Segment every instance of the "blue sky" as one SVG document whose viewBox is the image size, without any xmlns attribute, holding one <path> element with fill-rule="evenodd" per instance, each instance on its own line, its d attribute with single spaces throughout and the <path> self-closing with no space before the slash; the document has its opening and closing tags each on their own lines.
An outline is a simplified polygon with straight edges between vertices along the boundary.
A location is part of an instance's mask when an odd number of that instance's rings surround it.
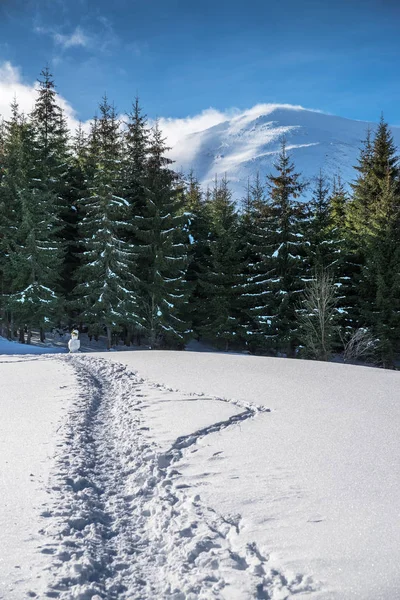
<svg viewBox="0 0 400 600">
<path fill-rule="evenodd" d="M 31 85 L 47 62 L 54 74 L 59 91 L 75 109 L 82 120 L 92 118 L 99 100 L 106 91 L 121 112 L 127 110 L 137 92 L 148 115 L 178 118 L 197 114 L 210 107 L 222 111 L 234 107 L 244 109 L 259 103 L 289 103 L 322 110 L 346 117 L 377 121 L 382 110 L 390 123 L 400 125 L 400 9 L 400 0 L 235 0 L 203 0 L 199 3 L 188 0 L 0 0 L 0 94 L 1 90 L 1 65 L 7 64 L 18 71 L 18 82 Z"/>
</svg>

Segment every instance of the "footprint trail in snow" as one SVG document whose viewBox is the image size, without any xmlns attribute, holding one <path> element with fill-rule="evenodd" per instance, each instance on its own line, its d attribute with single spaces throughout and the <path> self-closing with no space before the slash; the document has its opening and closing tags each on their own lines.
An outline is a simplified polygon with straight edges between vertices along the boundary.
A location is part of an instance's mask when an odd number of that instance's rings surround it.
<svg viewBox="0 0 400 600">
<path fill-rule="evenodd" d="M 311 578 L 299 575 L 289 581 L 282 573 L 268 567 L 268 556 L 263 556 L 256 544 L 248 544 L 239 550 L 232 547 L 232 539 L 238 535 L 240 518 L 227 519 L 202 504 L 201 498 L 182 485 L 176 466 L 187 448 L 196 443 L 198 439 L 269 410 L 249 404 L 234 403 L 240 412 L 223 421 L 210 425 L 188 435 L 179 437 L 166 452 L 150 439 L 142 413 L 142 406 L 161 393 L 174 399 L 180 397 L 178 392 L 170 391 L 142 380 L 122 365 L 101 359 L 84 356 L 47 359 L 67 360 L 75 370 L 80 390 L 73 402 L 67 422 L 62 427 L 50 502 L 43 510 L 43 543 L 41 551 L 52 556 L 46 598 L 88 600 L 244 600 L 248 598 L 278 600 L 316 589 Z"/>
</svg>

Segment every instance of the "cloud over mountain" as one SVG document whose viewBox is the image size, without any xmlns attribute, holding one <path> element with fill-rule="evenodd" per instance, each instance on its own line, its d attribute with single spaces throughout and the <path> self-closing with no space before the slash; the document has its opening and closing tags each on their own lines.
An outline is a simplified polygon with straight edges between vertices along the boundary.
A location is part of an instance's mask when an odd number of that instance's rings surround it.
<svg viewBox="0 0 400 600">
<path fill-rule="evenodd" d="M 374 130 L 375 124 L 347 119 L 297 106 L 282 104 L 259 104 L 248 110 L 220 112 L 210 109 L 193 118 L 162 121 L 172 149 L 170 155 L 175 161 L 176 168 L 186 173 L 192 168 L 204 186 L 211 185 L 216 175 L 221 176 L 226 174 L 237 200 L 245 195 L 247 183 L 259 172 L 262 178 L 271 171 L 283 136 L 298 171 L 310 182 L 322 170 L 329 177 L 339 174 L 347 182 L 351 182 L 355 176 L 354 166 L 357 162 L 359 148 L 369 126 Z M 395 143 L 400 146 L 400 128 L 392 127 Z"/>
</svg>

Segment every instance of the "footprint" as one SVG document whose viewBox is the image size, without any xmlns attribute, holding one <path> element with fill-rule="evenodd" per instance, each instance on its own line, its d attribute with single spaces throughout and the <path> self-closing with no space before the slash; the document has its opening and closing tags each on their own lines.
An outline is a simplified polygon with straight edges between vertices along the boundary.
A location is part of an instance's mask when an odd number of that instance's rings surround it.
<svg viewBox="0 0 400 600">
<path fill-rule="evenodd" d="M 326 517 L 322 515 L 318 514 L 314 514 L 316 515 L 312 515 L 307 521 L 307 522 L 312 523 L 318 523 L 326 520 Z"/>
</svg>

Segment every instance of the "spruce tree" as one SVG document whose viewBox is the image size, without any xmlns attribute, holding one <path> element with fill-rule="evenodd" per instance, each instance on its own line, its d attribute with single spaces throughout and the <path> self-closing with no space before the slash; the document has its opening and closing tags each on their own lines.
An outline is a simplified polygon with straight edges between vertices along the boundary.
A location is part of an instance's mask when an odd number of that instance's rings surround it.
<svg viewBox="0 0 400 600">
<path fill-rule="evenodd" d="M 39 328 L 42 341 L 46 328 L 57 323 L 62 313 L 62 298 L 60 294 L 60 275 L 63 259 L 62 246 L 58 237 L 59 221 L 51 203 L 37 182 L 38 169 L 35 133 L 30 123 L 22 120 L 19 131 L 18 150 L 18 172 L 14 180 L 15 190 L 18 200 L 19 223 L 14 242 L 9 251 L 10 266 L 12 275 L 11 287 L 8 306 L 16 324 L 21 328 L 25 326 L 28 332 L 28 343 L 33 328 Z"/>
<path fill-rule="evenodd" d="M 79 225 L 82 215 L 80 200 L 87 196 L 87 175 L 86 171 L 88 156 L 88 139 L 80 123 L 72 139 L 71 149 L 72 153 L 67 168 L 64 196 L 66 209 L 62 214 L 62 236 L 65 247 L 65 254 L 63 274 L 62 278 L 63 284 L 63 289 L 66 299 L 66 307 L 69 314 L 69 319 L 73 320 L 74 315 L 73 304 L 73 291 L 75 286 L 76 272 L 80 264 L 80 257 L 82 249 L 80 242 L 80 232 Z"/>
<path fill-rule="evenodd" d="M 138 264 L 140 299 L 139 312 L 143 326 L 151 347 L 166 346 L 182 348 L 189 327 L 182 317 L 183 305 L 187 297 L 187 288 L 185 275 L 187 264 L 187 246 L 185 232 L 188 217 L 182 212 L 183 198 L 182 189 L 176 173 L 170 168 L 172 161 L 165 156 L 167 149 L 157 122 L 152 130 L 146 167 L 145 187 L 146 193 L 143 214 L 137 221 L 137 235 L 140 241 Z"/>
<path fill-rule="evenodd" d="M 364 269 L 365 279 L 368 284 L 371 301 L 362 306 L 362 313 L 367 325 L 371 327 L 379 341 L 378 350 L 380 361 L 384 367 L 393 367 L 395 354 L 399 347 L 400 324 L 400 198 L 398 190 L 397 181 L 392 179 L 390 168 L 388 167 L 387 175 L 381 187 L 378 206 L 374 216 L 374 234 L 370 240 Z"/>
<path fill-rule="evenodd" d="M 147 118 L 142 113 L 138 98 L 136 98 L 129 114 L 123 141 L 123 194 L 128 203 L 128 214 L 127 218 L 129 226 L 122 234 L 125 240 L 130 244 L 135 255 L 135 276 L 138 281 L 142 281 L 144 275 L 140 270 L 141 265 L 140 252 L 142 242 L 137 230 L 142 228 L 143 224 L 141 220 L 145 217 L 145 212 L 147 193 L 146 181 L 150 131 L 147 124 Z M 144 328 L 138 322 L 127 324 L 124 328 L 125 345 L 130 345 L 136 334 L 139 345 Z"/>
<path fill-rule="evenodd" d="M 330 226 L 329 237 L 332 239 L 334 247 L 337 251 L 337 259 L 334 264 L 334 268 L 331 277 L 334 273 L 334 283 L 337 289 L 336 308 L 338 315 L 337 322 L 345 337 L 353 332 L 357 325 L 356 320 L 357 292 L 355 281 L 360 270 L 360 265 L 354 251 L 354 246 L 350 243 L 346 220 L 347 208 L 350 201 L 349 194 L 339 174 L 333 178 L 333 185 L 331 194 L 329 199 L 330 219 Z"/>
<path fill-rule="evenodd" d="M 368 241 L 371 231 L 372 208 L 376 185 L 373 175 L 373 144 L 371 130 L 368 128 L 366 137 L 361 148 L 357 164 L 355 168 L 358 173 L 357 179 L 351 185 L 353 193 L 346 210 L 346 219 L 347 239 L 352 268 L 349 275 L 353 292 L 350 302 L 349 325 L 354 331 L 362 326 L 367 326 L 366 320 L 362 315 L 364 305 L 371 302 L 371 296 L 366 278 L 365 264 L 366 260 Z"/>
<path fill-rule="evenodd" d="M 329 270 L 334 277 L 334 272 L 340 253 L 335 239 L 332 220 L 331 199 L 329 185 L 325 176 L 321 171 L 316 179 L 312 197 L 308 205 L 309 213 L 307 227 L 307 237 L 309 257 L 311 270 L 314 272 Z"/>
<path fill-rule="evenodd" d="M 80 316 L 89 327 L 89 331 L 97 335 L 105 328 L 107 335 L 108 348 L 113 344 L 113 334 L 119 332 L 125 323 L 137 322 L 136 281 L 134 274 L 134 255 L 130 244 L 121 238 L 120 232 L 129 228 L 127 219 L 129 204 L 121 195 L 121 142 L 120 125 L 114 109 L 105 97 L 99 107 L 101 117 L 93 122 L 90 139 L 88 162 L 88 196 L 82 199 L 79 207 L 82 212 L 82 218 L 80 224 L 83 248 L 81 265 L 77 272 L 77 285 L 75 291 Z"/>
<path fill-rule="evenodd" d="M 36 192 L 41 203 L 45 203 L 53 215 L 58 228 L 58 240 L 64 247 L 64 262 L 61 272 L 60 284 L 64 295 L 69 294 L 72 288 L 71 270 L 68 265 L 71 261 L 76 233 L 74 206 L 75 199 L 71 193 L 72 186 L 70 164 L 69 133 L 64 113 L 59 103 L 53 77 L 48 67 L 41 71 L 37 98 L 31 116 L 31 120 L 34 132 L 35 173 Z"/>
<path fill-rule="evenodd" d="M 306 216 L 304 204 L 297 202 L 305 187 L 290 158 L 287 153 L 285 141 L 282 141 L 281 149 L 275 166 L 277 174 L 268 176 L 269 202 L 271 214 L 269 226 L 269 282 L 272 290 L 271 299 L 272 318 L 268 330 L 268 335 L 276 351 L 285 353 L 292 357 L 299 340 L 298 332 L 297 311 L 301 296 L 304 291 L 305 283 L 310 277 L 310 273 L 305 242 L 305 220 Z"/>
<path fill-rule="evenodd" d="M 354 167 L 358 173 L 357 179 L 351 185 L 353 192 L 351 202 L 349 203 L 346 217 L 348 229 L 352 234 L 353 238 L 358 239 L 360 244 L 369 231 L 371 212 L 371 207 L 373 200 L 375 184 L 373 180 L 373 146 L 371 138 L 371 130 L 368 128 L 365 140 L 361 148 L 358 160 L 358 164 Z"/>
<path fill-rule="evenodd" d="M 271 296 L 272 292 L 270 278 L 269 247 L 268 242 L 270 235 L 270 213 L 269 206 L 265 197 L 265 191 L 258 172 L 254 182 L 248 185 L 243 211 L 240 218 L 239 233 L 239 248 L 242 265 L 240 276 L 240 327 L 241 337 L 250 352 L 261 351 L 268 347 L 266 335 L 271 321 Z"/>
<path fill-rule="evenodd" d="M 21 219 L 21 211 L 20 192 L 23 176 L 23 159 L 21 141 L 21 134 L 22 120 L 16 100 L 11 104 L 11 117 L 9 121 L 2 121 L 0 143 L 0 267 L 0 308 L 2 312 L 2 320 L 9 332 L 6 308 L 7 300 L 12 288 L 12 275 L 10 261 L 10 252 L 16 247 L 18 230 Z"/>
<path fill-rule="evenodd" d="M 63 215 L 68 208 L 65 196 L 68 185 L 67 179 L 69 156 L 69 133 L 64 114 L 57 101 L 57 95 L 53 78 L 47 66 L 40 74 L 38 94 L 31 117 L 34 134 L 34 144 L 37 194 L 42 197 L 52 212 L 57 215 L 61 222 Z"/>
<path fill-rule="evenodd" d="M 148 127 L 146 115 L 143 116 L 138 97 L 136 98 L 128 117 L 124 139 L 125 150 L 124 163 L 124 195 L 129 203 L 132 222 L 132 228 L 131 237 L 134 242 L 138 242 L 135 238 L 135 219 L 143 215 L 146 202 L 146 172 L 150 140 L 150 131 Z"/>
<path fill-rule="evenodd" d="M 200 275 L 200 283 L 203 289 L 203 297 L 207 299 L 206 306 L 206 314 L 200 330 L 203 336 L 228 350 L 231 343 L 239 340 L 240 323 L 239 318 L 240 308 L 238 300 L 241 292 L 240 285 L 241 259 L 238 242 L 238 217 L 226 176 L 220 182 L 216 179 L 209 205 L 211 229 L 209 248 L 210 256 L 208 269 Z"/>
<path fill-rule="evenodd" d="M 190 170 L 186 183 L 184 197 L 184 210 L 188 215 L 186 232 L 188 245 L 188 264 L 186 274 L 186 279 L 190 293 L 189 299 L 184 308 L 184 318 L 191 324 L 194 333 L 198 338 L 205 316 L 205 307 L 207 303 L 207 299 L 200 281 L 202 274 L 209 269 L 210 259 L 209 243 L 210 233 L 210 223 L 208 207 L 209 203 L 205 199 L 196 176 Z"/>
<path fill-rule="evenodd" d="M 362 326 L 370 328 L 379 338 L 381 361 L 386 366 L 392 363 L 398 328 L 397 288 L 398 268 L 398 238 L 399 174 L 398 159 L 393 139 L 388 126 L 382 118 L 376 132 L 373 142 L 369 142 L 368 151 L 368 161 L 363 161 L 365 153 L 361 157 L 360 164 L 364 165 L 364 171 L 354 187 L 356 196 L 350 205 L 349 218 L 350 225 L 361 224 L 358 228 L 352 228 L 353 242 L 361 258 L 360 276 L 357 282 L 357 293 L 359 300 L 359 321 Z M 368 211 L 356 213 L 361 204 L 367 207 Z"/>
</svg>

